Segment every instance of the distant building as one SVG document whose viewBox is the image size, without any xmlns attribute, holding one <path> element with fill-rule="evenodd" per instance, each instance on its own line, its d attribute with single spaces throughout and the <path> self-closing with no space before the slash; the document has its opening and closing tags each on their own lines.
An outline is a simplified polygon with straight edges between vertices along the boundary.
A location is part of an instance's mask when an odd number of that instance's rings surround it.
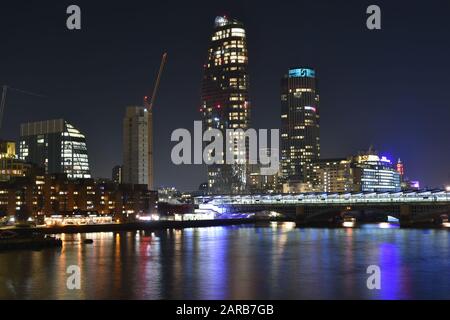
<svg viewBox="0 0 450 320">
<path fill-rule="evenodd" d="M 404 164 L 401 160 L 402 159 L 398 159 L 396 166 L 396 169 L 400 176 L 401 184 L 401 189 L 405 191 L 416 191 L 420 189 L 420 185 L 419 181 L 411 181 L 405 173 L 405 169 Z"/>
<path fill-rule="evenodd" d="M 161 202 L 176 202 L 180 200 L 182 195 L 183 194 L 174 187 L 165 187 L 163 188 L 159 188 L 158 191 L 158 201 Z"/>
<path fill-rule="evenodd" d="M 396 169 L 400 176 L 403 181 L 404 173 L 404 165 L 400 158 L 399 158 L 396 165 Z"/>
<path fill-rule="evenodd" d="M 67 174 L 68 179 L 91 178 L 86 139 L 84 135 L 72 125 L 63 119 L 52 120 L 22 124 L 21 126 L 20 149 L 19 156 L 21 160 L 34 164 L 45 169 L 46 174 Z"/>
<path fill-rule="evenodd" d="M 402 190 L 409 191 L 416 191 L 420 190 L 420 182 L 418 181 L 417 181 L 406 180 L 402 181 Z"/>
<path fill-rule="evenodd" d="M 369 151 L 368 153 L 362 154 L 353 158 L 353 164 L 352 162 L 354 181 L 354 191 L 373 192 L 378 192 L 401 191 L 401 186 L 400 175 L 397 171 L 392 162 L 387 158 L 383 156 L 379 156 L 377 153 Z"/>
<path fill-rule="evenodd" d="M 191 213 L 195 210 L 192 204 L 192 195 L 189 193 L 182 193 L 173 187 L 167 187 L 163 188 L 158 188 L 158 212 L 160 216 L 165 217 L 173 217 L 174 214 L 184 214 Z"/>
<path fill-rule="evenodd" d="M 86 214 L 91 213 L 113 215 L 122 218 L 128 218 L 138 214 L 157 213 L 156 205 L 157 201 L 157 192 L 147 190 L 147 185 L 131 185 L 110 183 L 91 179 L 68 179 L 65 174 L 47 174 L 37 172 L 24 177 L 16 178 L 6 182 L 0 182 L 0 215 L 16 216 L 20 214 L 30 217 L 55 215 Z"/>
<path fill-rule="evenodd" d="M 267 168 L 271 165 L 263 165 L 259 163 L 257 164 L 252 164 L 248 165 L 248 170 L 249 174 L 247 179 L 248 181 L 248 189 L 250 193 L 272 193 L 276 192 L 281 191 L 278 184 L 279 180 L 279 173 L 268 175 L 262 173 L 262 169 L 265 167 Z M 274 152 L 278 153 L 280 151 L 277 149 L 271 150 L 273 149 L 267 148 L 269 149 L 260 149 L 270 157 L 270 152 Z"/>
<path fill-rule="evenodd" d="M 122 178 L 122 166 L 118 165 L 119 166 L 115 166 L 112 170 L 112 181 L 115 183 L 121 184 L 123 179 Z"/>
<path fill-rule="evenodd" d="M 244 25 L 238 21 L 224 16 L 220 16 L 215 18 L 215 24 L 204 68 L 200 111 L 203 119 L 203 130 L 218 129 L 222 131 L 225 138 L 225 129 L 248 129 L 250 124 L 250 105 L 248 91 L 249 87 L 247 43 Z M 239 163 L 233 164 L 220 163 L 208 165 L 208 191 L 212 194 L 237 194 L 246 192 L 247 186 L 247 159 L 240 159 Z M 238 156 L 237 142 L 244 137 L 237 132 L 229 141 L 233 146 L 230 151 L 224 148 L 224 159 L 227 152 L 232 152 L 234 157 Z"/>
<path fill-rule="evenodd" d="M 206 194 L 208 190 L 208 183 L 206 182 L 204 182 L 200 184 L 198 190 L 198 191 Z"/>
<path fill-rule="evenodd" d="M 323 159 L 317 160 L 311 163 L 311 170 L 310 177 L 307 181 L 299 183 L 287 183 L 283 184 L 283 192 L 288 193 L 311 192 L 346 193 L 347 192 L 395 192 L 401 190 L 401 185 L 400 176 L 395 165 L 388 159 L 384 156 L 380 156 L 375 152 L 369 150 L 369 152 L 346 158 L 328 159 Z"/>
<path fill-rule="evenodd" d="M 122 178 L 124 183 L 131 184 L 144 184 L 148 186 L 150 190 L 154 190 L 153 177 L 153 164 L 152 129 L 151 116 L 146 108 L 138 106 L 131 106 L 126 108 L 126 115 L 123 121 L 123 159 Z"/>
<path fill-rule="evenodd" d="M 318 160 L 312 163 L 311 191 L 322 192 L 337 193 L 353 191 L 354 188 L 352 164 L 351 158 L 338 158 L 336 159 L 324 159 Z"/>
<path fill-rule="evenodd" d="M 281 135 L 280 139 L 281 143 L 281 170 L 280 175 L 283 183 L 300 185 L 308 182 L 311 178 L 312 171 L 311 164 L 315 161 L 320 158 L 319 115 L 319 93 L 317 83 L 316 73 L 314 69 L 302 67 L 289 69 L 287 73 L 282 80 L 281 85 Z"/>
<path fill-rule="evenodd" d="M 15 142 L 11 141 L 0 141 L 0 181 L 7 181 L 15 177 L 21 177 L 25 176 L 31 165 L 26 163 L 23 161 L 18 159 L 16 153 L 16 146 Z"/>
</svg>

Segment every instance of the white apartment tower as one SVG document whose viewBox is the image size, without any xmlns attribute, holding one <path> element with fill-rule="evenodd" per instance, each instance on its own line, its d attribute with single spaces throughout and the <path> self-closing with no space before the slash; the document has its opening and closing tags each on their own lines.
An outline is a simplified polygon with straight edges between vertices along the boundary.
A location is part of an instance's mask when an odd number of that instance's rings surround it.
<svg viewBox="0 0 450 320">
<path fill-rule="evenodd" d="M 126 114 L 123 123 L 123 169 L 122 173 L 123 183 L 134 184 L 144 184 L 148 185 L 149 190 L 153 190 L 153 157 L 152 128 L 152 115 L 146 108 L 138 106 L 129 106 L 126 110 Z"/>
</svg>

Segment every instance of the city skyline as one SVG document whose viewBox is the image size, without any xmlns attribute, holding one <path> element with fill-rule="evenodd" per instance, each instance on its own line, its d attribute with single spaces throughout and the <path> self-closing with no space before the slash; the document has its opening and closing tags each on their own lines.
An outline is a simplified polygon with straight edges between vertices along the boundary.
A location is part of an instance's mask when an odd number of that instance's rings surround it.
<svg viewBox="0 0 450 320">
<path fill-rule="evenodd" d="M 288 17 L 275 19 L 279 25 L 270 30 L 263 19 L 256 19 L 251 13 L 250 4 L 230 5 L 229 15 L 241 21 L 246 25 L 249 48 L 250 99 L 253 105 L 252 124 L 257 128 L 279 128 L 280 103 L 279 98 L 279 79 L 287 69 L 299 65 L 310 65 L 320 73 L 321 105 L 321 154 L 323 158 L 344 157 L 373 145 L 393 158 L 402 157 L 407 175 L 421 181 L 423 186 L 438 187 L 449 182 L 448 160 L 450 156 L 445 147 L 434 142 L 450 137 L 444 121 L 449 117 L 448 102 L 450 98 L 443 87 L 448 83 L 448 75 L 437 71 L 447 69 L 448 63 L 444 58 L 449 51 L 449 45 L 440 42 L 441 34 L 434 29 L 433 34 L 428 34 L 423 22 L 419 27 L 414 25 L 411 12 L 423 11 L 422 17 L 426 20 L 448 5 L 433 3 L 426 7 L 412 6 L 405 9 L 398 4 L 382 4 L 384 9 L 383 29 L 373 33 L 364 28 L 364 2 L 353 7 L 344 5 L 346 12 L 341 19 L 334 16 L 335 5 L 322 0 L 321 4 L 298 4 L 299 8 L 310 9 L 311 14 L 297 27 Z M 121 121 L 126 105 L 137 104 L 152 85 L 161 53 L 168 50 L 169 59 L 154 112 L 155 130 L 155 166 L 156 186 L 173 185 L 182 190 L 193 190 L 206 180 L 205 168 L 201 166 L 175 166 L 170 163 L 170 132 L 177 128 L 191 128 L 193 120 L 199 120 L 200 83 L 203 63 L 214 17 L 223 13 L 223 9 L 213 7 L 200 12 L 201 19 L 192 24 L 194 32 L 180 31 L 177 26 L 160 23 L 161 29 L 168 30 L 160 34 L 139 22 L 131 27 L 107 25 L 118 34 L 121 45 L 131 44 L 129 51 L 113 50 L 111 57 L 103 56 L 113 43 L 102 18 L 89 19 L 90 15 L 99 10 L 96 6 L 81 2 L 85 19 L 80 34 L 58 31 L 53 34 L 56 41 L 47 42 L 53 26 L 60 22 L 57 18 L 57 7 L 48 11 L 49 20 L 36 22 L 42 26 L 36 40 L 48 45 L 33 54 L 24 51 L 15 55 L 5 51 L 7 65 L 2 58 L 0 83 L 45 94 L 48 98 L 24 97 L 11 93 L 8 98 L 2 137 L 18 141 L 19 125 L 26 122 L 59 118 L 64 118 L 85 133 L 90 150 L 91 168 L 95 177 L 109 177 L 113 166 L 121 163 Z M 314 25 L 314 19 L 331 19 L 339 28 L 332 30 L 319 29 L 317 33 L 324 38 L 321 42 L 308 35 Z M 289 51 L 265 43 L 268 38 L 281 45 L 285 36 L 302 39 Z M 396 40 L 399 36 L 408 38 L 416 30 L 423 35 L 415 40 L 418 48 L 411 52 L 403 40 Z M 151 31 L 158 45 L 142 44 L 138 37 Z M 62 55 L 54 67 L 48 64 L 50 48 Z M 290 26 L 288 35 L 276 35 L 279 39 L 273 38 L 277 28 Z M 148 52 L 140 52 L 134 62 L 131 51 L 148 47 Z M 427 45 L 437 49 L 432 56 L 423 54 Z M 339 37 L 339 30 L 346 30 L 351 26 L 354 31 L 346 33 L 346 38 Z M 20 50 L 21 46 L 8 35 L 7 40 Z M 139 27 L 137 35 L 128 39 L 133 27 Z M 99 36 L 107 36 L 100 41 L 104 49 L 93 42 Z M 106 72 L 112 61 L 121 62 Z M 401 23 L 395 21 L 396 14 L 403 16 Z M 281 5 L 276 8 L 277 12 L 289 6 Z M 445 26 L 446 22 L 438 20 L 435 24 Z M 180 90 L 180 94 L 173 94 L 172 89 Z M 434 113 L 423 111 L 434 107 Z M 385 50 L 391 50 L 390 54 L 385 57 Z M 12 10 L 19 10 L 20 6 L 13 6 Z M 133 15 L 140 16 L 136 8 Z M 268 12 L 265 6 L 260 12 Z M 27 27 L 22 31 L 31 33 Z M 87 46 L 86 52 L 80 45 Z M 117 17 L 121 14 L 110 12 Z"/>
<path fill-rule="evenodd" d="M 302 300 L 333 300 L 345 314 L 355 313 L 348 302 L 367 300 L 450 300 L 450 149 L 446 146 L 450 136 L 450 84 L 449 1 L 370 0 L 287 0 L 265 3 L 252 0 L 156 2 L 138 0 L 116 3 L 104 0 L 0 3 L 0 204 L 0 300 L 81 300 L 140 301 L 170 317 L 216 318 L 231 317 L 284 318 L 286 314 L 303 313 Z"/>
</svg>

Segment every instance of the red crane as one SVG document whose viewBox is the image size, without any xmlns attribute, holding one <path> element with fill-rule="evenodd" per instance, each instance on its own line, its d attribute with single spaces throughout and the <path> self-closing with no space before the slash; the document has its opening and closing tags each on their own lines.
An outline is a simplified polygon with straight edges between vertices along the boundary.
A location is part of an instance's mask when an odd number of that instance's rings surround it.
<svg viewBox="0 0 450 320">
<path fill-rule="evenodd" d="M 158 74 L 156 80 L 151 97 L 149 102 L 149 96 L 144 96 L 144 105 L 146 109 L 151 112 L 155 101 L 157 92 L 158 90 L 161 77 L 166 61 L 167 57 L 167 53 L 162 54 L 162 58 Z"/>
</svg>

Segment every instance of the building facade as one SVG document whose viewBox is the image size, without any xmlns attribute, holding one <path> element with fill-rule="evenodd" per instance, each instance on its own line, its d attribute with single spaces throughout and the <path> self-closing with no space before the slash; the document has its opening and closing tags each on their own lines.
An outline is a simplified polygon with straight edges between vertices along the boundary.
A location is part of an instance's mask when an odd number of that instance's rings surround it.
<svg viewBox="0 0 450 320">
<path fill-rule="evenodd" d="M 229 143 L 233 146 L 228 150 L 224 147 L 223 160 L 230 151 L 237 163 L 233 164 L 225 164 L 224 161 L 208 165 L 208 191 L 212 194 L 237 194 L 247 191 L 247 166 L 248 158 L 247 145 L 245 150 L 239 147 L 239 142 L 245 139 L 242 131 L 226 137 L 225 130 L 230 129 L 241 129 L 246 130 L 250 124 L 250 105 L 248 92 L 249 86 L 248 69 L 248 57 L 246 35 L 244 27 L 241 22 L 225 17 L 216 17 L 214 28 L 204 68 L 200 111 L 202 116 L 204 130 L 217 129 L 222 130 L 224 138 L 230 139 Z M 245 151 L 245 159 L 237 159 Z"/>
<path fill-rule="evenodd" d="M 130 184 L 142 184 L 147 185 L 150 190 L 154 190 L 153 179 L 153 156 L 151 115 L 146 108 L 138 106 L 131 106 L 126 108 L 126 115 L 123 121 L 123 162 L 122 175 L 123 183 Z"/>
<path fill-rule="evenodd" d="M 43 168 L 47 174 L 66 174 L 69 179 L 87 179 L 91 178 L 87 147 L 85 135 L 68 122 L 62 119 L 52 120 L 28 123 L 21 125 L 21 133 L 19 158 L 24 161 L 28 162 Z"/>
<path fill-rule="evenodd" d="M 18 177 L 24 177 L 29 169 L 31 168 L 31 165 L 26 163 L 18 158 L 16 154 L 16 143 L 12 141 L 0 141 L 0 181 L 7 181 L 13 178 Z"/>
<path fill-rule="evenodd" d="M 264 174 L 263 168 L 269 169 L 270 165 L 264 165 L 260 163 L 256 164 L 249 164 L 248 167 L 249 174 L 248 177 L 248 189 L 249 193 L 271 193 L 280 192 L 281 190 L 279 183 L 279 171 L 274 174 Z M 258 151 L 264 153 L 270 158 L 272 152 L 278 154 L 280 153 L 278 149 L 265 148 Z"/>
<path fill-rule="evenodd" d="M 311 163 L 311 175 L 308 181 L 300 183 L 290 183 L 283 184 L 283 192 L 288 193 L 317 192 L 337 193 L 356 192 L 396 192 L 402 190 L 400 175 L 395 164 L 384 156 L 380 156 L 375 152 L 369 150 L 369 152 L 345 158 L 327 159 L 323 159 L 317 160 Z"/>
<path fill-rule="evenodd" d="M 133 185 L 119 184 L 91 179 L 68 179 L 66 174 L 47 174 L 38 170 L 24 177 L 16 178 L 6 182 L 0 182 L 0 216 L 16 216 L 31 217 L 57 215 L 90 214 L 112 215 L 123 218 L 138 214 L 156 213 L 157 193 L 148 190 L 146 185 Z"/>
<path fill-rule="evenodd" d="M 281 165 L 281 178 L 284 183 L 292 183 L 294 184 L 305 183 L 311 179 L 311 164 L 320 157 L 319 118 L 319 101 L 320 101 L 315 70 L 310 68 L 292 68 L 283 78 L 281 84 L 281 153 L 280 161 Z"/>
<path fill-rule="evenodd" d="M 368 153 L 358 155 L 353 158 L 353 163 L 352 163 L 354 179 L 354 191 L 371 192 L 392 192 L 401 190 L 401 182 L 400 175 L 395 166 L 387 157 L 378 155 L 377 153 L 369 151 Z"/>
<path fill-rule="evenodd" d="M 310 181 L 310 191 L 319 192 L 340 193 L 349 192 L 354 190 L 352 161 L 351 158 L 337 158 L 335 159 L 325 159 L 317 160 L 312 163 L 312 178 Z"/>
</svg>

